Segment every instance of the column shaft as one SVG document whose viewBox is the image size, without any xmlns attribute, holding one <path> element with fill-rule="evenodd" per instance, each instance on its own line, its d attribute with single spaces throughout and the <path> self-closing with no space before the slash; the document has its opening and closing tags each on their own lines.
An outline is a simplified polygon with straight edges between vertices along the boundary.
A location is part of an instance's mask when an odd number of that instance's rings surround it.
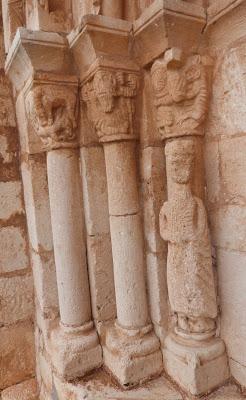
<svg viewBox="0 0 246 400">
<path fill-rule="evenodd" d="M 109 203 L 110 225 L 112 245 L 116 296 L 118 323 L 125 328 L 137 328 L 145 326 L 148 321 L 148 316 L 146 292 L 144 274 L 144 256 L 143 252 L 144 246 L 141 219 L 139 212 L 139 203 L 137 185 L 137 176 L 135 154 L 135 142 L 112 142 L 104 145 L 108 188 Z"/>
<path fill-rule="evenodd" d="M 102 3 L 102 15 L 103 15 L 115 18 L 123 18 L 123 1 L 121 0 L 103 0 Z"/>
<path fill-rule="evenodd" d="M 90 298 L 86 261 L 86 252 L 84 242 L 82 204 L 80 181 L 78 154 L 78 150 L 74 149 L 61 149 L 48 152 L 47 159 L 47 167 L 50 202 L 52 226 L 56 267 L 59 300 L 61 323 L 66 326 L 77 327 L 91 320 Z"/>
</svg>

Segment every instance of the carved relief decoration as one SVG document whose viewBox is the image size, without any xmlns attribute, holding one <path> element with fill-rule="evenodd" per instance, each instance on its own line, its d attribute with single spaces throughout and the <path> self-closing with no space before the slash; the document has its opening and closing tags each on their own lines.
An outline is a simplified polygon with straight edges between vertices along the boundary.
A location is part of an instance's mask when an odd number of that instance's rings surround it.
<svg viewBox="0 0 246 400">
<path fill-rule="evenodd" d="M 192 177 L 195 155 L 195 137 L 180 138 L 167 142 L 165 150 L 166 156 L 168 183 L 168 201 L 164 203 L 160 213 L 160 230 L 162 238 L 168 243 L 167 275 L 169 298 L 172 311 L 177 317 L 177 333 L 185 335 L 189 334 L 209 336 L 214 333 L 217 311 L 216 296 L 212 266 L 211 250 L 206 211 L 201 199 L 193 195 L 191 187 Z"/>
<path fill-rule="evenodd" d="M 163 58 L 156 61 L 152 67 L 151 74 L 157 112 L 156 119 L 158 129 L 162 139 L 187 135 L 203 135 L 202 125 L 206 116 L 208 101 L 208 87 L 205 67 L 202 62 L 202 58 L 198 55 L 193 55 L 185 58 L 179 49 L 169 49 L 165 54 Z"/>
<path fill-rule="evenodd" d="M 83 86 L 81 93 L 82 101 L 86 103 L 87 109 L 87 117 L 92 122 L 100 140 L 104 142 L 108 141 L 124 139 L 131 139 L 134 137 L 133 124 L 133 119 L 135 111 L 134 99 L 137 93 L 138 83 L 138 77 L 136 73 L 119 71 L 114 71 L 103 69 L 98 69 L 92 79 Z"/>
<path fill-rule="evenodd" d="M 29 120 L 35 131 L 46 147 L 50 148 L 65 147 L 72 147 L 76 145 L 77 111 L 77 90 L 53 85 L 38 85 L 29 92 L 26 98 L 26 108 Z"/>
</svg>

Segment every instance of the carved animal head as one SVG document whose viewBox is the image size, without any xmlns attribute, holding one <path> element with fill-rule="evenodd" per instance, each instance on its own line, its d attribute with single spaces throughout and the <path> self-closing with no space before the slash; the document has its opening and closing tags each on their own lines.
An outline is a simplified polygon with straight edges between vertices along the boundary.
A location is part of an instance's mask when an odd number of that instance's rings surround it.
<svg viewBox="0 0 246 400">
<path fill-rule="evenodd" d="M 49 144 L 53 141 L 59 142 L 66 141 L 71 141 L 75 139 L 76 135 L 75 127 L 77 126 L 76 121 L 76 95 L 71 92 L 61 93 L 61 90 L 51 87 L 44 88 L 42 87 L 35 87 L 30 93 L 26 101 L 27 109 L 31 123 L 35 130 L 37 135 L 42 139 L 45 144 Z"/>
</svg>

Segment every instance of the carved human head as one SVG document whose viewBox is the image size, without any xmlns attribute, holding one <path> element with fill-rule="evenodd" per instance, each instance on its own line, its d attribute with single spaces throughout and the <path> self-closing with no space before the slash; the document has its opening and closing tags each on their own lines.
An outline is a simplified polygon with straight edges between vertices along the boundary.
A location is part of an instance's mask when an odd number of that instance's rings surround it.
<svg viewBox="0 0 246 400">
<path fill-rule="evenodd" d="M 103 112 L 111 112 L 113 108 L 114 102 L 114 97 L 116 89 L 116 78 L 113 72 L 112 72 L 108 70 L 104 70 L 100 69 L 95 73 L 93 81 L 93 87 L 96 94 L 98 100 Z"/>
<path fill-rule="evenodd" d="M 186 184 L 191 180 L 195 156 L 195 149 L 194 140 L 191 138 L 179 138 L 167 142 L 165 149 L 165 153 L 167 161 L 167 173 L 174 182 L 180 184 Z"/>
<path fill-rule="evenodd" d="M 151 70 L 151 74 L 152 84 L 154 91 L 156 97 L 159 98 L 163 96 L 163 94 L 165 94 L 167 90 L 167 71 L 165 63 L 161 60 L 157 60 L 153 65 Z"/>
</svg>

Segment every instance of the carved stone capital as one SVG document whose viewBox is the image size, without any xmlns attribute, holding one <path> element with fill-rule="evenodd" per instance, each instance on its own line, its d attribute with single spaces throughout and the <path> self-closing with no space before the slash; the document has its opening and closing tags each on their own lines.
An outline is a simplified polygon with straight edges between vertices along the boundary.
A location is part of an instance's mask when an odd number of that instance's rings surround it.
<svg viewBox="0 0 246 400">
<path fill-rule="evenodd" d="M 201 56 L 196 54 L 186 57 L 183 55 L 181 50 L 176 47 L 165 52 L 163 58 L 159 59 L 153 64 L 151 72 L 154 96 L 154 101 L 156 109 L 156 116 L 157 126 L 162 139 L 192 135 L 204 135 L 203 124 L 207 113 L 209 94 L 208 83 L 206 69 Z"/>
<path fill-rule="evenodd" d="M 60 81 L 56 80 L 52 81 L 37 80 L 33 81 L 26 92 L 25 98 L 26 114 L 27 112 L 28 121 L 38 137 L 41 139 L 44 149 L 49 150 L 57 148 L 68 148 L 77 146 L 77 112 L 78 90 L 77 79 L 72 78 L 68 81 Z"/>
<path fill-rule="evenodd" d="M 93 76 L 82 86 L 81 95 L 82 102 L 86 104 L 87 117 L 92 124 L 101 142 L 109 142 L 119 140 L 130 140 L 135 139 L 133 124 L 135 109 L 134 100 L 137 94 L 138 84 L 138 74 L 134 71 L 113 70 L 100 67 L 95 72 Z"/>
</svg>

